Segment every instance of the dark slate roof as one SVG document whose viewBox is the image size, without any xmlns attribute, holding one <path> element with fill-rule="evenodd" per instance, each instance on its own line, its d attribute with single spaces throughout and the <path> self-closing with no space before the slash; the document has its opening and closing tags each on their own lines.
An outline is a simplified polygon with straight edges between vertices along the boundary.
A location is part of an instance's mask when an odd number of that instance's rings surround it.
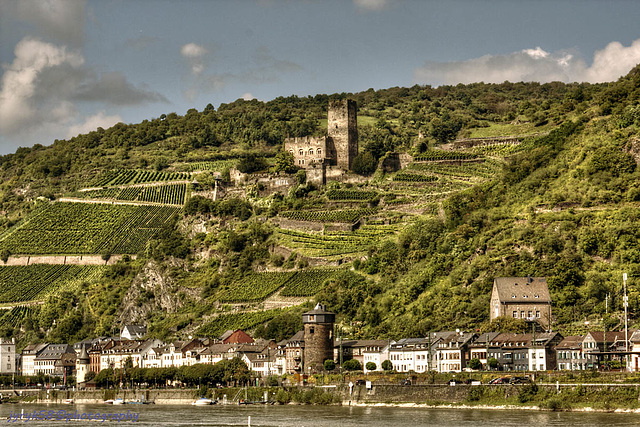
<svg viewBox="0 0 640 427">
<path fill-rule="evenodd" d="M 504 303 L 512 302 L 543 303 L 550 303 L 551 300 L 546 279 L 543 277 L 502 277 L 494 279 L 494 287 L 496 288 L 500 301 Z"/>
<path fill-rule="evenodd" d="M 71 353 L 75 354 L 74 348 L 67 344 L 50 344 L 44 349 L 36 356 L 36 360 L 43 360 L 60 359 L 63 354 L 67 353 Z"/>
<path fill-rule="evenodd" d="M 327 314 L 331 314 L 334 315 L 334 313 L 327 311 L 326 310 L 326 306 L 322 305 L 323 304 L 318 303 L 313 310 L 303 313 L 303 317 L 305 315 Z"/>
<path fill-rule="evenodd" d="M 572 349 L 576 349 L 581 347 L 581 344 L 584 339 L 584 336 L 566 336 L 556 347 L 557 350 Z"/>
</svg>

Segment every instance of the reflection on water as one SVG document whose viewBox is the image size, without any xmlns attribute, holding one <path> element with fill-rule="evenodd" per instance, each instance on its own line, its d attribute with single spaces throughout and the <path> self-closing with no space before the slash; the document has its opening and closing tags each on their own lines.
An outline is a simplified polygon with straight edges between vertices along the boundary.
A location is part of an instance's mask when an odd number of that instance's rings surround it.
<svg viewBox="0 0 640 427">
<path fill-rule="evenodd" d="M 640 415 L 634 414 L 600 413 L 558 413 L 518 410 L 444 409 L 335 406 L 297 406 L 293 405 L 279 406 L 226 406 L 218 405 L 202 407 L 163 405 L 125 405 L 119 406 L 99 405 L 17 405 L 4 404 L 0 406 L 0 415 L 4 421 L 12 413 L 40 411 L 61 411 L 96 414 L 117 413 L 140 413 L 137 425 L 144 426 L 247 426 L 251 416 L 251 426 L 304 427 L 356 427 L 367 426 L 372 427 L 405 426 L 417 427 L 422 426 L 514 426 L 521 427 L 529 425 L 548 426 L 619 426 L 635 424 L 640 420 Z M 53 426 L 67 423 L 63 421 L 31 421 L 23 423 L 18 421 L 6 425 Z M 75 426 L 96 426 L 96 422 L 77 421 L 68 423 Z"/>
</svg>

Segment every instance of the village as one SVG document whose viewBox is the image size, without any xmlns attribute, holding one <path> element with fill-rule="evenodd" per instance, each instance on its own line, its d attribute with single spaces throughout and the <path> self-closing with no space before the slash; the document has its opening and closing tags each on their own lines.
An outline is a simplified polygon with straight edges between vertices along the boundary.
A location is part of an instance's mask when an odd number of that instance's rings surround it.
<svg viewBox="0 0 640 427">
<path fill-rule="evenodd" d="M 469 331 L 431 331 L 427 336 L 381 340 L 359 340 L 345 339 L 336 334 L 335 315 L 320 304 L 302 315 L 303 329 L 290 338 L 279 342 L 263 339 L 254 339 L 243 330 L 230 330 L 215 338 L 191 337 L 187 340 L 166 342 L 145 337 L 147 330 L 145 325 L 125 325 L 118 337 L 100 337 L 71 344 L 31 343 L 18 353 L 14 341 L 3 338 L 0 347 L 1 374 L 29 377 L 47 377 L 51 382 L 82 388 L 96 388 L 93 380 L 100 371 L 109 369 L 122 370 L 133 368 L 177 368 L 199 364 L 213 365 L 224 360 L 240 358 L 255 378 L 291 375 L 301 382 L 305 375 L 335 371 L 418 373 L 454 373 L 484 370 L 523 373 L 546 371 L 620 370 L 640 371 L 640 331 L 592 331 L 580 336 L 565 336 L 551 330 L 551 302 L 545 278 L 541 277 L 495 278 L 491 302 L 491 318 L 496 319 L 507 316 L 524 320 L 531 329 L 531 333 L 509 333 Z M 76 384 L 66 382 L 71 377 L 75 378 Z"/>
</svg>

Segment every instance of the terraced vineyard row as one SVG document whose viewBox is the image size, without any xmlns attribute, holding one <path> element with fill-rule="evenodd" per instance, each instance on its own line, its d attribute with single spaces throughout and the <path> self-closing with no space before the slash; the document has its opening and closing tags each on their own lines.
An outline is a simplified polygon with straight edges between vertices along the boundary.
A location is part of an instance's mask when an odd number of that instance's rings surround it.
<svg viewBox="0 0 640 427">
<path fill-rule="evenodd" d="M 235 283 L 228 289 L 222 291 L 219 295 L 218 300 L 222 302 L 243 302 L 262 301 L 281 287 L 296 273 L 294 272 L 267 272 L 265 273 L 252 273 L 243 277 L 240 281 Z"/>
<path fill-rule="evenodd" d="M 149 202 L 165 204 L 180 205 L 184 204 L 188 184 L 171 184 L 154 186 L 140 187 L 112 188 L 106 188 L 97 190 L 81 191 L 75 192 L 70 195 L 71 197 L 87 199 L 98 199 Z"/>
<path fill-rule="evenodd" d="M 24 320 L 30 317 L 34 317 L 38 311 L 37 308 L 22 306 L 18 306 L 8 310 L 4 310 L 0 311 L 0 326 L 4 326 L 5 324 L 14 326 L 23 324 Z"/>
<path fill-rule="evenodd" d="M 374 198 L 378 195 L 378 192 L 370 190 L 368 191 L 359 190 L 337 189 L 332 189 L 326 192 L 328 200 L 352 200 L 363 201 L 370 200 Z"/>
<path fill-rule="evenodd" d="M 203 171 L 223 172 L 225 169 L 237 166 L 238 160 L 236 159 L 228 159 L 226 160 L 221 160 L 206 162 L 199 162 L 187 163 L 179 164 L 175 165 L 177 169 L 188 172 Z"/>
<path fill-rule="evenodd" d="M 48 295 L 60 289 L 70 289 L 85 281 L 93 279 L 104 270 L 103 266 L 52 265 L 45 264 L 36 264 L 27 266 L 0 266 L 0 303 L 23 302 L 43 299 Z"/>
<path fill-rule="evenodd" d="M 302 221 L 324 222 L 353 223 L 363 217 L 365 217 L 376 213 L 376 209 L 370 208 L 363 208 L 361 209 L 352 209 L 323 211 L 286 211 L 281 213 L 280 215 L 286 218 Z"/>
<path fill-rule="evenodd" d="M 394 181 L 411 182 L 433 182 L 438 180 L 438 177 L 431 175 L 425 175 L 417 173 L 402 172 L 398 172 L 393 179 Z"/>
<path fill-rule="evenodd" d="M 481 146 L 477 146 L 470 150 L 472 153 L 484 155 L 505 157 L 528 149 L 532 148 L 533 144 L 525 142 L 520 144 L 498 144 Z"/>
<path fill-rule="evenodd" d="M 471 177 L 492 178 L 498 171 L 499 167 L 493 160 L 480 163 L 464 163 L 461 165 L 448 165 L 436 163 L 415 163 L 410 166 L 411 171 L 412 170 L 428 172 L 441 175 L 465 177 Z"/>
<path fill-rule="evenodd" d="M 0 249 L 6 249 L 13 254 L 82 254 L 125 253 L 134 254 L 141 250 L 149 239 L 154 236 L 169 219 L 179 211 L 177 207 L 119 205 L 72 203 L 50 203 L 31 214 L 26 221 L 15 227 L 0 242 Z"/>
<path fill-rule="evenodd" d="M 199 328 L 195 333 L 199 336 L 218 337 L 228 330 L 242 329 L 246 331 L 258 325 L 266 322 L 285 312 L 283 309 L 274 309 L 256 312 L 249 312 L 226 314 L 219 315 L 215 319 Z"/>
<path fill-rule="evenodd" d="M 465 160 L 474 159 L 478 157 L 478 155 L 474 153 L 458 151 L 432 150 L 425 151 L 427 152 L 417 154 L 414 158 L 414 161 L 427 161 L 450 160 Z"/>
<path fill-rule="evenodd" d="M 107 172 L 96 179 L 91 186 L 96 187 L 114 186 L 121 185 L 168 181 L 185 180 L 189 180 L 192 174 L 180 172 L 161 172 L 138 170 L 126 170 L 122 169 Z"/>
</svg>

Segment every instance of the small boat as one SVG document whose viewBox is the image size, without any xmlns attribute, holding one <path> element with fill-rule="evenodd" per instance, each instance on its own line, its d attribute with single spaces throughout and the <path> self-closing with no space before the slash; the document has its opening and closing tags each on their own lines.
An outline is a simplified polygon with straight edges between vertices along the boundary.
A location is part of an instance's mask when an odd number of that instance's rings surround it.
<svg viewBox="0 0 640 427">
<path fill-rule="evenodd" d="M 192 405 L 197 406 L 205 406 L 212 405 L 216 403 L 216 401 L 206 398 L 202 397 L 193 402 Z"/>
<path fill-rule="evenodd" d="M 73 399 L 69 398 L 67 399 L 65 399 L 61 402 L 64 404 L 73 404 Z"/>
<path fill-rule="evenodd" d="M 114 400 L 113 400 L 112 404 L 115 405 L 121 405 L 125 403 L 123 399 L 122 398 L 118 398 Z"/>
<path fill-rule="evenodd" d="M 112 399 L 107 399 L 109 400 L 105 400 L 104 403 L 107 404 L 113 404 L 114 402 L 114 400 Z"/>
</svg>

